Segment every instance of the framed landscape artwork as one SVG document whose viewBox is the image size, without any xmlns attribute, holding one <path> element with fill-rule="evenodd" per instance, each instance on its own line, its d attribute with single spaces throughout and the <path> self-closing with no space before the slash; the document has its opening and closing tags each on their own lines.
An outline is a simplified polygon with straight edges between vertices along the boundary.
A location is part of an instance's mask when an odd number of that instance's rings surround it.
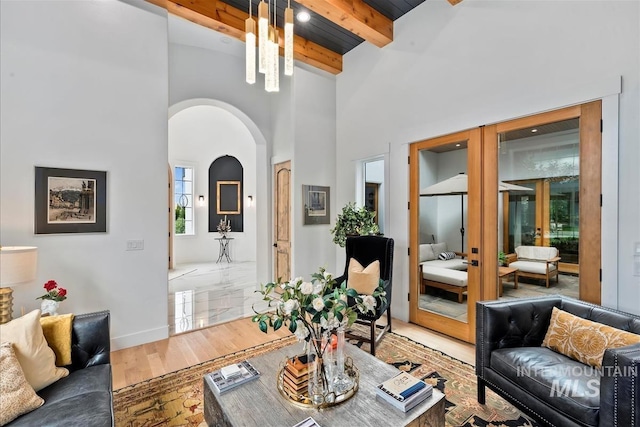
<svg viewBox="0 0 640 427">
<path fill-rule="evenodd" d="M 35 167 L 35 234 L 80 233 L 91 233 L 106 232 L 106 172 L 57 168 Z"/>
<path fill-rule="evenodd" d="M 304 225 L 321 224 L 330 224 L 330 187 L 303 185 L 304 220 Z"/>
</svg>

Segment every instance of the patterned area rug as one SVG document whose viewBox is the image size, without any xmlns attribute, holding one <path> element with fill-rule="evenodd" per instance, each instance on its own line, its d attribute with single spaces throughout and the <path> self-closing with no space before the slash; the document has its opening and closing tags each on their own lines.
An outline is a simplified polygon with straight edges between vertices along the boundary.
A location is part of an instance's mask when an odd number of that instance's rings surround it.
<svg viewBox="0 0 640 427">
<path fill-rule="evenodd" d="M 487 390 L 486 405 L 479 405 L 476 399 L 476 376 L 472 366 L 409 339 L 393 333 L 387 333 L 377 347 L 377 357 L 382 360 L 425 380 L 446 394 L 446 426 L 466 426 L 473 427 L 498 426 L 521 427 L 537 425 L 522 415 L 518 410 L 491 391 Z M 256 356 L 290 344 L 296 340 L 291 336 L 222 357 L 114 391 L 114 408 L 117 427 L 183 426 L 188 427 L 206 427 L 203 414 L 203 375 L 232 363 Z M 354 343 L 366 350 L 369 344 Z"/>
</svg>

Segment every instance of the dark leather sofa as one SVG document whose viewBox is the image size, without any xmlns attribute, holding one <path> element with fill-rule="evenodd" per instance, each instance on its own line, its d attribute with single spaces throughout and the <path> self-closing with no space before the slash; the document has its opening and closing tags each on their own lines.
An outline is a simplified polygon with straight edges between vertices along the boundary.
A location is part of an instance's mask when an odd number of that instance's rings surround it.
<svg viewBox="0 0 640 427">
<path fill-rule="evenodd" d="M 565 297 L 555 295 L 546 297 L 484 302 L 477 302 L 476 345 L 476 370 L 478 386 L 478 402 L 484 404 L 486 386 L 543 425 L 567 427 L 572 426 L 640 427 L 640 344 L 606 350 L 600 371 L 541 346 L 549 324 L 553 306 L 580 317 L 640 335 L 640 317 Z"/>
<path fill-rule="evenodd" d="M 70 374 L 38 392 L 45 402 L 40 408 L 19 417 L 7 425 L 13 427 L 23 426 L 80 427 L 110 427 L 114 425 L 112 398 L 112 380 L 110 356 L 109 311 L 74 316 L 73 322 L 72 343 L 72 364 L 68 366 Z"/>
</svg>

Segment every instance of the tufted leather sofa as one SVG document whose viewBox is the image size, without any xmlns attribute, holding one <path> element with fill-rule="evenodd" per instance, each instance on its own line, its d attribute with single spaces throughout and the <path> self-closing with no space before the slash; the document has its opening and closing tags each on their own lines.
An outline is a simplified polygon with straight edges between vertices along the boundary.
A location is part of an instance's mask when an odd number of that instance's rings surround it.
<svg viewBox="0 0 640 427">
<path fill-rule="evenodd" d="M 476 344 L 476 370 L 478 386 L 478 402 L 484 404 L 486 386 L 544 425 L 568 427 L 573 426 L 640 427 L 640 344 L 605 351 L 601 370 L 595 369 L 541 346 L 549 324 L 552 310 L 554 306 L 580 317 L 640 335 L 640 317 L 554 294 L 554 296 L 477 303 Z"/>
<path fill-rule="evenodd" d="M 114 424 L 112 400 L 112 382 L 110 356 L 109 311 L 74 316 L 73 322 L 72 343 L 72 364 L 68 366 L 70 374 L 38 392 L 45 402 L 40 408 L 19 417 L 7 425 L 13 427 L 23 426 L 72 427 L 112 427 Z"/>
</svg>

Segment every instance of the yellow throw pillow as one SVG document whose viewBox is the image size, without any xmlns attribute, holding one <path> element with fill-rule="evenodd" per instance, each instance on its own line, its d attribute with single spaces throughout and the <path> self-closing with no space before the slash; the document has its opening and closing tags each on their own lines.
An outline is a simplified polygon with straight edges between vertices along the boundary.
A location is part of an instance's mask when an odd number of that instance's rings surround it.
<svg viewBox="0 0 640 427">
<path fill-rule="evenodd" d="M 605 349 L 622 347 L 640 342 L 640 335 L 614 328 L 610 326 L 584 319 L 554 307 L 552 313 L 550 324 L 544 339 L 542 345 L 583 363 L 597 368 L 601 367 Z"/>
<path fill-rule="evenodd" d="M 73 314 L 41 317 L 40 320 L 45 338 L 50 348 L 54 351 L 56 358 L 55 364 L 60 367 L 70 365 L 72 361 L 71 358 L 71 350 Z"/>
<path fill-rule="evenodd" d="M 36 392 L 62 378 L 68 375 L 68 370 L 64 368 L 56 368 L 55 363 L 55 355 L 52 349 L 48 346 L 39 320 L 41 314 L 40 310 L 35 310 L 25 315 L 0 326 L 0 335 L 3 341 L 12 342 L 15 353 L 24 373 L 26 379 Z"/>
<path fill-rule="evenodd" d="M 41 406 L 45 401 L 37 395 L 31 386 L 27 381 L 10 342 L 3 342 L 0 346 L 0 409 L 0 426 L 3 426 L 19 416 L 29 412 Z"/>
<path fill-rule="evenodd" d="M 349 264 L 347 284 L 351 288 L 355 289 L 360 294 L 364 294 L 371 295 L 379 285 L 380 275 L 380 264 L 378 260 L 374 261 L 365 268 L 355 259 L 351 257 Z"/>
</svg>

